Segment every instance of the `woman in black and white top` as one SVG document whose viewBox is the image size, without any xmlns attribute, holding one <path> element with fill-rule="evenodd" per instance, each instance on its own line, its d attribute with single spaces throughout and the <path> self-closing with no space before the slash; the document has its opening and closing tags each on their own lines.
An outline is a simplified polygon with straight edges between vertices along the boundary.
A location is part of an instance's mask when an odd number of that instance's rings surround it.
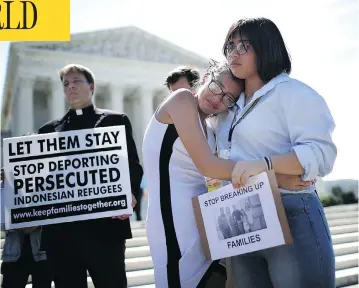
<svg viewBox="0 0 359 288">
<path fill-rule="evenodd" d="M 218 261 L 211 266 L 211 261 L 207 261 L 203 253 L 194 215 L 192 203 L 193 198 L 207 191 L 203 175 L 230 181 L 235 162 L 220 159 L 215 156 L 208 145 L 206 139 L 206 128 L 203 124 L 206 117 L 211 114 L 218 114 L 224 112 L 236 102 L 238 96 L 243 90 L 243 83 L 229 74 L 229 66 L 216 64 L 209 69 L 206 79 L 195 97 L 186 89 L 180 89 L 174 92 L 160 105 L 150 121 L 145 133 L 143 145 L 143 159 L 149 197 L 149 203 L 147 219 L 147 234 L 155 271 L 155 286 L 161 288 L 198 287 L 208 287 L 212 271 L 224 270 L 218 266 Z M 222 283 L 225 283 L 225 270 Z"/>
</svg>

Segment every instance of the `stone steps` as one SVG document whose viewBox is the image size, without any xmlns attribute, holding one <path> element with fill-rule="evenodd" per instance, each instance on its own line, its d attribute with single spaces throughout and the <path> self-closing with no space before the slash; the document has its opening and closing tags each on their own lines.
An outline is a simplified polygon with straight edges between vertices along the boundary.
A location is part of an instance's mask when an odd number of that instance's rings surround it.
<svg viewBox="0 0 359 288">
<path fill-rule="evenodd" d="M 338 256 L 335 257 L 335 263 L 336 271 L 346 269 L 358 267 L 358 263 L 359 255 L 358 253 L 355 253 L 353 254 Z"/>
<path fill-rule="evenodd" d="M 328 220 L 328 223 L 330 227 L 336 227 L 338 226 L 358 224 L 358 217 L 352 217 L 350 218 L 334 219 Z"/>
<path fill-rule="evenodd" d="M 336 271 L 336 287 L 346 287 L 346 286 L 358 284 L 358 279 L 359 267 L 354 267 L 356 268 L 352 268 L 341 270 Z"/>
<path fill-rule="evenodd" d="M 145 237 L 147 236 L 146 231 L 146 229 L 144 228 L 136 228 L 138 229 L 134 229 L 132 230 L 132 234 L 133 238 L 140 237 Z M 354 231 L 353 231 L 351 232 L 356 232 Z"/>
<path fill-rule="evenodd" d="M 146 287 L 150 288 L 155 287 L 154 282 L 153 270 L 151 269 L 149 270 L 135 271 L 139 273 L 133 273 L 131 272 L 127 273 L 128 283 L 128 287 L 138 288 L 142 288 Z M 358 284 L 358 279 L 359 267 L 345 269 L 336 271 L 336 287 L 345 287 L 351 285 Z M 88 288 L 95 288 L 90 277 L 87 278 L 88 284 Z M 30 282 L 25 288 L 32 288 L 32 284 Z M 54 285 L 51 286 L 54 287 Z M 356 287 L 358 286 L 353 286 Z"/>
<path fill-rule="evenodd" d="M 142 246 L 138 247 L 126 248 L 126 252 L 125 254 L 126 260 L 135 259 L 144 259 L 151 256 L 149 246 Z M 335 254 L 335 256 L 339 256 L 344 255 L 358 253 L 359 251 L 359 243 L 357 242 L 351 242 L 349 243 L 345 243 L 333 245 Z M 2 252 L 0 249 L 0 253 Z"/>
<path fill-rule="evenodd" d="M 142 246 L 138 247 L 126 248 L 126 253 L 125 251 L 126 260 L 127 258 L 131 258 L 142 257 L 151 256 L 151 254 L 149 246 Z"/>
<path fill-rule="evenodd" d="M 325 211 L 331 231 L 335 255 L 336 273 L 336 287 L 358 287 L 356 286 L 349 286 L 358 284 L 358 274 L 359 270 L 358 266 L 359 252 L 358 210 L 358 205 L 344 205 L 325 208 Z M 134 288 L 154 288 L 154 273 L 151 255 L 146 236 L 145 224 L 142 220 L 141 222 L 131 222 L 132 232 L 134 238 L 127 241 L 126 246 L 126 271 L 128 279 L 128 286 Z M 89 288 L 94 288 L 90 277 L 88 277 Z M 32 288 L 30 276 L 27 288 Z M 4 244 L 2 239 L 1 246 Z"/>
<path fill-rule="evenodd" d="M 331 227 L 330 228 L 331 235 L 334 235 L 346 233 L 358 232 L 358 226 L 357 224 L 354 224 L 350 225 L 346 225 Z"/>
<path fill-rule="evenodd" d="M 348 204 L 344 205 L 339 205 L 327 207 L 324 208 L 326 214 L 327 213 L 345 212 L 352 211 L 358 211 L 358 204 Z"/>
<path fill-rule="evenodd" d="M 126 247 L 130 248 L 131 247 L 147 246 L 148 244 L 148 242 L 147 237 L 143 236 L 145 237 L 141 236 L 143 237 L 135 237 L 132 239 L 130 239 L 126 240 Z M 0 244 L 1 242 L 1 250 L 3 247 L 5 239 L 1 239 Z"/>
<path fill-rule="evenodd" d="M 326 213 L 326 216 L 327 220 L 337 219 L 348 218 L 357 218 L 358 216 L 358 212 L 356 211 L 348 211 L 346 212 L 338 212 Z"/>
<path fill-rule="evenodd" d="M 333 245 L 338 244 L 353 242 L 358 242 L 358 237 L 359 233 L 358 232 L 354 232 L 352 233 L 348 233 L 332 235 L 332 239 Z M 146 237 L 138 237 L 136 238 L 130 239 L 126 241 L 126 247 L 130 248 L 146 246 L 148 245 L 148 241 Z M 5 239 L 1 239 L 1 250 L 3 247 Z"/>
<path fill-rule="evenodd" d="M 346 225 L 358 224 L 358 217 L 350 217 L 352 218 L 348 218 L 334 219 L 328 220 L 328 223 L 330 227 L 334 227 Z"/>
<path fill-rule="evenodd" d="M 346 243 L 334 245 L 334 249 L 336 260 L 339 266 L 336 267 L 336 269 L 342 269 L 354 267 L 352 263 L 356 259 L 355 265 L 357 263 L 357 259 L 359 259 L 358 248 L 358 242 L 353 242 L 349 243 Z M 133 271 L 149 269 L 153 269 L 153 264 L 152 259 L 150 255 L 146 256 L 141 256 L 144 254 L 140 254 L 138 257 L 126 258 L 125 262 L 126 264 L 126 271 L 129 272 Z M 148 254 L 146 250 L 143 250 Z M 143 247 L 147 248 L 146 246 Z M 149 253 L 149 248 L 148 251 Z"/>
<path fill-rule="evenodd" d="M 358 241 L 353 243 L 347 243 L 334 245 L 335 254 L 336 258 L 336 270 L 340 270 L 345 269 L 356 267 L 358 266 L 358 261 L 359 257 L 358 250 Z M 129 272 L 138 271 L 142 270 L 153 269 L 153 264 L 151 256 L 144 256 L 131 258 L 125 260 L 126 264 L 126 271 Z M 351 248 L 351 250 L 341 251 L 343 245 L 347 245 L 346 249 Z M 342 247 L 337 247 L 342 245 Z"/>
<path fill-rule="evenodd" d="M 147 285 L 152 284 L 154 288 L 153 282 L 154 284 L 154 273 L 153 269 L 148 269 L 150 270 L 144 270 L 129 272 L 127 272 L 128 287 L 134 287 L 138 286 L 143 287 L 143 285 Z M 87 277 L 88 287 L 89 288 L 95 288 L 92 282 L 91 277 Z M 26 285 L 26 288 L 32 288 L 32 284 L 30 283 Z M 55 287 L 53 283 L 51 287 Z"/>
<path fill-rule="evenodd" d="M 148 241 L 146 236 L 142 236 L 144 237 L 134 237 L 136 238 L 126 240 L 126 247 L 133 247 L 146 246 L 148 245 Z"/>
<path fill-rule="evenodd" d="M 357 242 L 352 242 L 348 243 L 345 243 L 333 245 L 335 256 L 340 256 L 345 255 L 358 253 L 359 245 L 359 243 Z"/>
<path fill-rule="evenodd" d="M 332 241 L 333 245 L 338 244 L 354 242 L 358 242 L 358 237 L 359 233 L 358 232 L 355 232 L 351 233 L 346 233 L 342 234 L 332 235 Z"/>
</svg>

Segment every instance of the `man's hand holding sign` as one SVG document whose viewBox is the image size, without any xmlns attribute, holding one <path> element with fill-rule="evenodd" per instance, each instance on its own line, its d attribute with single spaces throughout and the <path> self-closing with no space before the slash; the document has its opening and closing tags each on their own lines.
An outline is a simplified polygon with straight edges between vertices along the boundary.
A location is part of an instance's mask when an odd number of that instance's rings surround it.
<svg viewBox="0 0 359 288">
<path fill-rule="evenodd" d="M 122 220 L 128 219 L 132 214 L 124 214 L 126 215 L 114 216 L 111 218 L 115 219 L 117 219 L 115 218 Z M 132 201 L 131 205 L 133 209 L 136 206 L 137 202 L 136 198 L 135 197 L 133 193 L 132 196 Z"/>
</svg>

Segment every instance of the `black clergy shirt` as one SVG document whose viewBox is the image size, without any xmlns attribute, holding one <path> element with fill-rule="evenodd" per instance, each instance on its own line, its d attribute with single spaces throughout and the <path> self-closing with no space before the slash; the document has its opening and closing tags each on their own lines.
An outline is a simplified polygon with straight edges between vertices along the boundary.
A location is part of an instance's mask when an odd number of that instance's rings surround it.
<svg viewBox="0 0 359 288">
<path fill-rule="evenodd" d="M 127 145 L 132 192 L 136 197 L 139 190 L 141 181 L 143 174 L 143 170 L 140 164 L 135 143 L 132 134 L 132 130 L 130 122 L 128 118 L 125 114 L 121 114 L 114 111 L 99 109 L 92 105 L 82 109 L 74 110 L 70 109 L 63 118 L 53 121 L 47 123 L 40 128 L 38 132 L 40 134 L 92 128 L 124 125 L 126 129 L 126 133 Z M 112 219 L 110 216 L 109 218 L 94 219 L 88 220 L 49 225 L 43 226 L 42 248 L 49 248 L 60 241 L 67 242 L 70 246 L 72 241 L 76 241 L 90 237 L 94 239 L 98 237 L 105 238 L 112 241 L 117 239 L 122 240 L 132 238 L 132 235 L 129 220 Z"/>
</svg>

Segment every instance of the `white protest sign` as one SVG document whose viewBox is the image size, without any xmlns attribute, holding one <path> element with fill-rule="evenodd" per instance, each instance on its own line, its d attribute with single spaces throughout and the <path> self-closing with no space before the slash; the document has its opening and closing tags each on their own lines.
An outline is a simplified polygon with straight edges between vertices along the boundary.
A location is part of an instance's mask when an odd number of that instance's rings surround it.
<svg viewBox="0 0 359 288">
<path fill-rule="evenodd" d="M 247 185 L 236 190 L 231 184 L 220 188 L 212 192 L 203 194 L 193 200 L 195 213 L 201 237 L 204 244 L 204 249 L 208 259 L 214 260 L 247 253 L 272 247 L 282 245 L 288 242 L 282 228 L 283 224 L 283 217 L 279 218 L 277 208 L 279 202 L 275 200 L 267 173 L 262 173 L 249 179 Z M 286 221 L 285 230 L 289 231 Z"/>
<path fill-rule="evenodd" d="M 10 138 L 4 139 L 5 205 L 5 228 L 9 229 L 108 217 L 134 213 L 131 205 L 132 199 L 128 161 L 125 126 L 110 126 L 112 127 L 97 128 Z"/>
</svg>

